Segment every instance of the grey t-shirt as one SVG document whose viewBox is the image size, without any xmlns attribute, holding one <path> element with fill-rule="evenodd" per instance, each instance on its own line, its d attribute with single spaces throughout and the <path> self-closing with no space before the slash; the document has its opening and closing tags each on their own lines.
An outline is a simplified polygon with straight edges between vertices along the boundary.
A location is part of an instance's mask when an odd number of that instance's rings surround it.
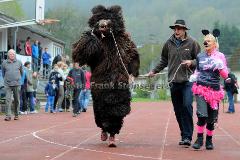
<svg viewBox="0 0 240 160">
<path fill-rule="evenodd" d="M 22 71 L 22 64 L 19 60 L 15 59 L 12 63 L 9 59 L 5 60 L 4 60 L 2 64 L 2 73 L 4 80 L 4 85 L 7 86 L 18 86 L 22 85 L 20 83 L 21 76 L 23 72 Z"/>
</svg>

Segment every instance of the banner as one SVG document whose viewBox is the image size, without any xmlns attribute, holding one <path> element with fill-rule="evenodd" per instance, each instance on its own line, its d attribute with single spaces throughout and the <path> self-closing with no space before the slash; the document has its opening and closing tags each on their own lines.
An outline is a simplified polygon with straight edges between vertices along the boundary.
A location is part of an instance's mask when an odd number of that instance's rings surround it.
<svg viewBox="0 0 240 160">
<path fill-rule="evenodd" d="M 32 64 L 32 57 L 30 56 L 26 56 L 18 54 L 16 54 L 16 59 L 22 62 L 22 65 L 24 65 L 24 63 L 28 61 L 29 62 Z M 30 66 L 30 68 L 31 68 L 31 67 Z"/>
</svg>

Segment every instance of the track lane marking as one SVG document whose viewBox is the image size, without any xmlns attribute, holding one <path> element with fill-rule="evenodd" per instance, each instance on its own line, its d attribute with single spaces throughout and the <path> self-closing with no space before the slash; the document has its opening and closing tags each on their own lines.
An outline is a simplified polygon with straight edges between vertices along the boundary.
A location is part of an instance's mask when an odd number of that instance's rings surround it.
<svg viewBox="0 0 240 160">
<path fill-rule="evenodd" d="M 161 148 L 160 157 L 157 159 L 162 160 L 163 160 L 163 154 L 165 149 L 165 145 L 167 136 L 167 132 L 169 127 L 170 120 L 172 112 L 172 110 L 170 110 L 167 122 L 165 128 L 164 135 Z"/>
<path fill-rule="evenodd" d="M 228 132 L 224 129 L 222 127 L 218 126 L 219 129 L 223 131 L 223 133 L 227 136 L 239 146 L 240 146 L 240 142 L 236 139 Z"/>
</svg>

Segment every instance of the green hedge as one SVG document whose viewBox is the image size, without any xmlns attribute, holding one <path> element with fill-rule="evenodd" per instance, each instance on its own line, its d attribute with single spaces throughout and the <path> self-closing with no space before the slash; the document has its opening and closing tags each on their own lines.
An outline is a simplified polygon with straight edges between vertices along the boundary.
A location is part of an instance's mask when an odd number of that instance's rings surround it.
<svg viewBox="0 0 240 160">
<path fill-rule="evenodd" d="M 133 91 L 137 94 L 133 97 L 138 98 L 150 98 L 150 92 L 149 92 L 145 90 L 140 89 L 136 89 Z"/>
<path fill-rule="evenodd" d="M 146 90 L 139 89 L 135 89 L 134 91 L 135 95 L 134 93 L 133 98 L 150 98 L 150 94 L 152 93 Z M 155 97 L 158 97 L 154 99 L 165 100 L 169 100 L 170 98 L 171 97 L 167 95 L 167 89 L 158 89 Z"/>
<path fill-rule="evenodd" d="M 171 97 L 167 95 L 167 90 L 165 89 L 159 89 L 157 92 L 160 100 L 169 100 L 170 98 Z"/>
</svg>

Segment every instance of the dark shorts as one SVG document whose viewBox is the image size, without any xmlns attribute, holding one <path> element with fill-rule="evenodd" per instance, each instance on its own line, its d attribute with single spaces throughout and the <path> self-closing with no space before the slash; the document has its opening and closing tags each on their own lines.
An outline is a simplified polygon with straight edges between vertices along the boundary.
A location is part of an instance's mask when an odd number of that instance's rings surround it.
<svg viewBox="0 0 240 160">
<path fill-rule="evenodd" d="M 205 100 L 202 96 L 200 96 L 196 95 L 197 109 L 197 116 L 200 117 L 206 117 L 207 119 L 207 123 L 213 123 L 217 122 L 218 116 L 218 110 L 213 110 L 210 106 Z"/>
</svg>

